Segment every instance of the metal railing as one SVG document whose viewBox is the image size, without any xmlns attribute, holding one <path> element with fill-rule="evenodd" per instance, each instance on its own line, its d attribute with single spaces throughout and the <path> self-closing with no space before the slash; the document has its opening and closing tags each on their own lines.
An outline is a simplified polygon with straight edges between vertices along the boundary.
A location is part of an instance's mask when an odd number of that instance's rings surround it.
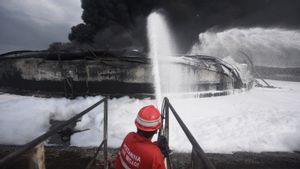
<svg viewBox="0 0 300 169">
<path fill-rule="evenodd" d="M 37 145 L 41 143 L 58 132 L 59 131 L 70 124 L 75 122 L 80 118 L 102 103 L 104 103 L 104 121 L 103 125 L 104 129 L 103 138 L 104 153 L 103 151 L 104 159 L 104 165 L 105 169 L 109 168 L 108 167 L 107 160 L 107 129 L 108 123 L 107 125 L 108 117 L 107 109 L 108 107 L 108 103 L 107 98 L 103 98 L 103 99 L 97 102 L 93 105 L 78 114 L 74 116 L 70 119 L 52 128 L 52 129 L 40 136 L 30 142 L 26 144 L 21 148 L 4 157 L 0 160 L 0 168 L 4 168 L 6 166 L 4 165 L 9 165 L 9 164 L 18 158 L 23 154 L 32 149 Z"/>
<path fill-rule="evenodd" d="M 168 143 L 169 141 L 169 110 L 171 110 L 171 111 L 187 137 L 192 145 L 193 149 L 192 154 L 192 167 L 193 169 L 198 168 L 196 169 L 202 168 L 211 169 L 215 169 L 215 167 L 212 163 L 206 156 L 206 155 L 196 140 L 191 133 L 178 114 L 167 98 L 165 97 L 163 101 L 162 108 L 162 115 L 164 119 L 164 127 L 162 135 L 166 137 Z M 169 169 L 173 168 L 171 166 L 170 157 L 167 157 L 167 159 L 168 169 Z M 199 162 L 202 161 L 202 163 Z"/>
</svg>

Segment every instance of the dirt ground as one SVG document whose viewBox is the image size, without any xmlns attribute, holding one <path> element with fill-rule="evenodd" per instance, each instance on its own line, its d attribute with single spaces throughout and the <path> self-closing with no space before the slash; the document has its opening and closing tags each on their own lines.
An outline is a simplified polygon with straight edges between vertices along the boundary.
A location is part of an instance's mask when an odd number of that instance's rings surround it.
<svg viewBox="0 0 300 169">
<path fill-rule="evenodd" d="M 207 155 L 217 169 L 300 169 L 300 152 L 289 153 L 287 152 L 267 152 L 259 153 L 241 152 L 237 152 L 232 154 L 216 154 L 208 153 Z M 85 169 L 86 167 L 93 157 L 95 152 L 96 152 L 96 148 L 89 148 L 67 147 L 45 147 L 46 163 L 46 169 Z M 172 166 L 173 169 L 187 169 L 191 168 L 191 154 L 187 153 L 178 153 L 174 152 L 171 156 Z M 27 157 L 23 156 L 18 159 L 12 162 L 6 169 L 16 169 L 27 168 L 27 163 L 26 158 Z M 15 146 L 0 146 L 0 158 L 1 158 L 19 148 Z M 109 158 L 109 162 L 110 168 L 114 168 L 114 161 L 117 150 L 115 149 L 110 149 L 108 154 Z M 96 161 L 95 168 L 102 169 L 103 162 L 100 156 L 100 161 Z"/>
</svg>

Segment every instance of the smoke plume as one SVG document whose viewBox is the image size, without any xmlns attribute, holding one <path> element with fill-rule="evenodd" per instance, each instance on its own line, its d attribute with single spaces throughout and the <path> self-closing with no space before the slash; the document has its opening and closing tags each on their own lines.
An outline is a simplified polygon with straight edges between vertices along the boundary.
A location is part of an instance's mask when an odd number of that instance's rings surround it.
<svg viewBox="0 0 300 169">
<path fill-rule="evenodd" d="M 237 61 L 247 63 L 247 59 L 245 54 L 251 57 L 253 64 L 257 66 L 280 67 L 299 67 L 300 63 L 299 53 L 300 53 L 300 30 L 288 30 L 275 28 L 271 29 L 261 28 L 257 28 L 241 29 L 233 28 L 218 32 L 209 31 L 199 34 L 199 42 L 194 45 L 191 51 L 191 54 L 202 54 L 220 57 L 220 58 L 224 58 L 229 56 L 233 58 Z"/>
<path fill-rule="evenodd" d="M 299 17 L 300 15 L 300 1 L 296 0 L 223 0 L 142 0 L 82 0 L 82 5 L 83 11 L 82 18 L 84 23 L 80 23 L 72 28 L 68 38 L 72 41 L 83 43 L 90 43 L 99 48 L 113 48 L 136 47 L 145 48 L 147 44 L 145 27 L 146 23 L 146 18 L 152 11 L 162 8 L 165 12 L 178 42 L 182 52 L 186 52 L 198 38 L 199 33 L 207 31 L 209 29 L 222 30 L 234 27 L 241 27 L 245 28 L 258 26 L 265 27 L 300 28 L 300 23 Z"/>
</svg>

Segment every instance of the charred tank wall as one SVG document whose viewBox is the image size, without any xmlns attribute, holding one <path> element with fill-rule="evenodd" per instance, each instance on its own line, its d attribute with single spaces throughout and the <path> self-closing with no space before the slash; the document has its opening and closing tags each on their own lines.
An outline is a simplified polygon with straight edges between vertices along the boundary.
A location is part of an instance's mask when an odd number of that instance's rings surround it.
<svg viewBox="0 0 300 169">
<path fill-rule="evenodd" d="M 74 96 L 91 94 L 128 95 L 147 93 L 153 93 L 152 80 L 151 74 L 149 74 L 151 68 L 149 64 L 136 62 L 124 64 L 118 60 L 114 61 L 110 60 L 68 60 L 62 61 L 48 60 L 40 58 L 26 58 L 22 59 L 8 59 L 0 61 L 0 80 L 1 88 L 13 93 L 31 92 L 36 94 L 41 93 L 56 95 L 65 95 Z"/>
<path fill-rule="evenodd" d="M 71 97 L 91 95 L 98 95 L 121 96 L 127 95 L 137 97 L 147 97 L 152 96 L 154 92 L 153 83 L 152 67 L 149 60 L 145 57 L 107 57 L 103 56 L 91 59 L 84 57 L 74 57 L 74 59 L 70 59 L 69 56 L 63 56 L 58 59 L 42 53 L 35 53 L 35 57 L 30 57 L 32 54 L 24 56 L 0 58 L 0 89 L 5 92 L 21 94 L 31 94 L 46 96 L 60 96 Z M 193 87 L 197 91 L 209 91 L 233 89 L 235 86 L 234 78 L 223 70 L 221 66 L 215 63 L 211 63 L 207 68 L 196 64 L 187 64 L 183 66 L 188 74 L 190 79 L 194 79 L 192 84 L 184 84 L 182 87 L 189 85 Z M 183 65 L 174 65 L 178 67 Z M 199 61 L 201 64 L 203 61 Z"/>
</svg>

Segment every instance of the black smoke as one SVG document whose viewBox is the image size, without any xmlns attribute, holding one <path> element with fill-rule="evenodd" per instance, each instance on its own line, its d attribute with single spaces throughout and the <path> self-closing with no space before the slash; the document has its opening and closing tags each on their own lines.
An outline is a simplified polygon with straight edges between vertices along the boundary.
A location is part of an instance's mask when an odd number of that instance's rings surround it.
<svg viewBox="0 0 300 169">
<path fill-rule="evenodd" d="M 71 32 L 69 35 L 69 40 L 84 43 L 90 43 L 99 48 L 120 48 L 136 46 L 137 47 L 144 47 L 146 43 L 146 37 L 145 39 L 146 32 L 145 25 L 147 16 L 153 9 L 157 8 L 158 1 L 154 0 L 82 0 L 82 5 L 83 11 L 82 18 L 84 22 L 76 26 L 72 27 Z"/>
<path fill-rule="evenodd" d="M 187 51 L 198 38 L 198 34 L 209 29 L 213 29 L 220 30 L 235 27 L 277 27 L 293 29 L 298 29 L 300 26 L 300 0 L 159 0 L 82 0 L 83 15 L 82 15 L 83 23 L 73 27 L 69 36 L 69 40 L 84 43 L 89 43 L 99 48 L 121 48 L 132 47 L 147 48 L 146 31 L 146 18 L 151 12 L 157 9 L 163 9 L 169 19 L 169 23 L 176 37 L 182 52 Z"/>
</svg>

